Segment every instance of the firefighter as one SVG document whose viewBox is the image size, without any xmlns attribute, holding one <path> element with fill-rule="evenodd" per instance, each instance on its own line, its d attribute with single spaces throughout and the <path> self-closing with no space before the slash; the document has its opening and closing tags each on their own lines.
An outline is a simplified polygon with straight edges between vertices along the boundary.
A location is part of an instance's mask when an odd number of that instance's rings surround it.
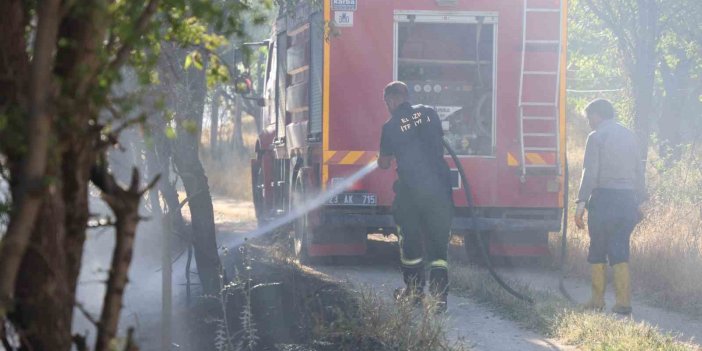
<svg viewBox="0 0 702 351">
<path fill-rule="evenodd" d="M 450 170 L 444 158 L 442 141 L 443 135 L 441 120 L 434 109 L 421 105 L 411 106 L 408 100 L 408 89 L 404 83 L 396 81 L 388 84 L 384 90 L 384 101 L 392 117 L 383 125 L 380 144 L 379 167 L 383 169 L 389 169 L 393 157 L 396 161 L 398 178 L 393 185 L 395 196 L 393 204 L 393 213 L 398 229 L 402 275 L 407 287 L 395 290 L 395 297 L 398 302 L 408 302 L 416 305 L 420 303 L 424 295 L 425 271 L 429 267 L 429 292 L 436 301 L 437 312 L 441 313 L 447 309 L 448 281 L 448 269 L 447 254 L 451 223 L 454 211 L 450 181 Z"/>
<path fill-rule="evenodd" d="M 582 176 L 578 195 L 575 222 L 578 228 L 583 229 L 585 225 L 583 219 L 586 208 L 588 213 L 588 230 L 590 238 L 588 261 L 591 265 L 592 297 L 585 307 L 590 309 L 601 310 L 605 307 L 604 296 L 605 291 L 607 263 L 613 267 L 616 304 L 611 310 L 616 313 L 627 315 L 631 313 L 629 267 L 630 235 L 642 216 L 638 206 L 647 198 L 644 181 L 644 164 L 636 134 L 615 121 L 615 110 L 609 101 L 602 99 L 595 99 L 585 109 L 585 115 L 592 130 L 587 139 Z"/>
</svg>

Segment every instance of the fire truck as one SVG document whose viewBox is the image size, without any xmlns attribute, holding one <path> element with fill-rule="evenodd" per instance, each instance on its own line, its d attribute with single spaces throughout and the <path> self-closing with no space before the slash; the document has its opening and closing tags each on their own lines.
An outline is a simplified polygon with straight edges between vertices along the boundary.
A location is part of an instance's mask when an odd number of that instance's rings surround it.
<svg viewBox="0 0 702 351">
<path fill-rule="evenodd" d="M 456 215 L 451 227 L 454 234 L 463 234 L 466 251 L 476 253 L 476 236 L 480 235 L 492 256 L 542 256 L 548 254 L 548 233 L 559 230 L 563 206 L 565 162 L 565 49 L 567 0 L 319 0 L 280 11 L 272 38 L 264 42 L 268 47 L 266 71 L 261 86 L 262 126 L 251 165 L 254 203 L 258 220 L 265 223 L 304 205 L 306 200 L 341 181 L 377 159 L 381 128 L 389 116 L 382 98 L 384 85 L 396 79 L 409 86 L 411 103 L 432 106 L 441 117 L 445 138 L 461 160 L 474 200 L 474 206 L 468 206 L 456 164 L 447 156 L 452 175 Z M 377 169 L 318 208 L 297 219 L 289 232 L 296 254 L 301 258 L 365 254 L 368 233 L 393 233 L 397 230 L 392 216 L 394 171 Z"/>
</svg>

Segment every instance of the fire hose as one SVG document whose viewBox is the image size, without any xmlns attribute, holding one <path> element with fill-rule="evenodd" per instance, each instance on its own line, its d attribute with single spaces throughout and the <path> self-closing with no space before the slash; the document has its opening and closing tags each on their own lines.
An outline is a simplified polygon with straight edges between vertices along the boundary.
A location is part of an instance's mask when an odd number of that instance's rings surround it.
<svg viewBox="0 0 702 351">
<path fill-rule="evenodd" d="M 453 160 L 458 170 L 463 187 L 470 216 L 471 217 L 472 227 L 476 232 L 476 236 L 482 257 L 491 276 L 500 286 L 510 294 L 520 300 L 533 304 L 534 302 L 532 298 L 518 292 L 511 287 L 499 276 L 495 270 L 489 255 L 487 246 L 481 235 L 477 233 L 477 219 L 474 201 L 470 185 L 468 181 L 461 163 L 454 151 L 450 146 L 446 139 L 443 139 L 443 145 Z"/>
<path fill-rule="evenodd" d="M 517 299 L 533 304 L 534 300 L 530 297 L 518 292 L 507 284 L 496 272 L 489 255 L 488 248 L 481 235 L 476 233 L 476 236 L 483 261 L 493 279 L 506 291 Z M 477 233 L 477 219 L 474 200 L 472 194 L 471 188 L 459 159 L 445 138 L 443 141 L 443 145 L 448 152 L 455 164 L 459 173 L 471 219 L 472 227 Z M 564 206 L 562 217 L 562 226 L 561 259 L 559 275 L 559 290 L 565 298 L 572 302 L 573 300 L 565 288 L 564 284 L 565 264 L 567 249 L 567 240 L 566 242 L 568 219 L 567 210 Z M 564 195 L 564 205 L 568 205 L 568 165 L 566 160 L 565 166 Z"/>
</svg>

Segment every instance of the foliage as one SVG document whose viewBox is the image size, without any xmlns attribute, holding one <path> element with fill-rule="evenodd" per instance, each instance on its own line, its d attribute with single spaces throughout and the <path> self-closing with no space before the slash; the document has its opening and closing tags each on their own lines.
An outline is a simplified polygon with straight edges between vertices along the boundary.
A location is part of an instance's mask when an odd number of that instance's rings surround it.
<svg viewBox="0 0 702 351">
<path fill-rule="evenodd" d="M 621 64 L 614 35 L 598 21 L 597 17 L 591 12 L 587 11 L 582 0 L 569 1 L 568 51 L 568 81 L 569 97 L 568 101 L 572 110 L 582 111 L 587 103 L 595 97 L 603 97 L 613 101 L 625 123 L 630 123 L 632 102 L 625 89 L 627 85 L 624 69 Z"/>
<path fill-rule="evenodd" d="M 608 98 L 615 103 L 621 120 L 625 123 L 633 126 L 637 92 L 643 92 L 646 78 L 642 76 L 648 68 L 655 74 L 654 88 L 650 95 L 640 97 L 653 103 L 644 122 L 656 125 L 647 132 L 658 135 L 657 141 L 660 146 L 666 143 L 680 144 L 692 142 L 702 130 L 702 115 L 700 107 L 702 63 L 702 30 L 699 25 L 702 20 L 702 9 L 698 1 L 686 0 L 671 2 L 659 0 L 636 1 L 632 0 L 571 0 L 569 4 L 569 72 L 568 86 L 570 107 L 580 111 L 586 102 L 596 97 Z M 647 57 L 642 54 L 647 46 L 652 49 L 653 64 L 643 69 L 640 61 Z M 645 19 L 645 15 L 656 16 L 654 20 Z"/>
<path fill-rule="evenodd" d="M 651 201 L 657 205 L 661 204 L 689 206 L 696 206 L 702 203 L 702 160 L 699 156 L 699 146 L 689 145 L 684 145 L 683 157 L 679 160 L 671 163 L 666 163 L 659 159 L 653 159 L 652 164 L 657 172 L 649 177 L 648 185 L 651 193 Z"/>
<path fill-rule="evenodd" d="M 0 3 L 8 19 L 0 24 L 0 41 L 3 45 L 3 63 L 0 67 L 0 158 L 11 172 L 9 178 L 21 180 L 30 175 L 33 188 L 31 193 L 13 184 L 12 194 L 20 194 L 17 212 L 28 216 L 12 216 L 13 225 L 8 232 L 16 246 L 3 246 L 2 268 L 12 274 L 2 274 L 1 310 L 4 319 L 7 305 L 19 305 L 11 320 L 26 336 L 26 348 L 66 350 L 71 348 L 71 314 L 89 214 L 88 188 L 90 180 L 106 194 L 124 199 L 116 185 L 102 188 L 112 177 L 107 171 L 105 152 L 119 141 L 119 133 L 134 125 L 144 124 L 149 116 L 165 105 L 161 99 L 147 93 L 149 86 L 163 82 L 156 68 L 164 59 L 164 44 L 191 52 L 189 71 L 199 68 L 205 69 L 209 85 L 227 80 L 233 73 L 217 53 L 234 37 L 243 37 L 248 23 L 261 24 L 266 18 L 260 10 L 272 7 L 271 1 L 234 0 L 64 1 L 32 1 L 8 0 Z M 99 316 L 97 350 L 104 350 L 114 341 L 124 287 L 108 283 L 112 310 Z M 118 225 L 115 257 L 131 257 L 131 245 L 120 245 L 127 237 Z M 131 235 L 139 218 L 128 211 L 119 212 L 112 207 L 118 220 L 123 219 L 130 225 Z M 125 272 L 130 260 L 116 260 L 110 272 Z M 19 292 L 30 291 L 37 299 L 12 298 L 12 288 Z M 37 236 L 41 238 L 54 238 L 55 242 L 34 241 L 32 250 L 27 251 L 28 243 Z M 140 197 L 130 197 L 130 210 L 137 208 Z M 38 128 L 48 136 L 32 139 Z M 36 222 L 38 212 L 52 217 Z M 38 165 L 25 172 L 22 163 Z M 184 58 L 177 66 L 185 66 Z M 139 183 L 136 172 L 133 177 Z"/>
</svg>

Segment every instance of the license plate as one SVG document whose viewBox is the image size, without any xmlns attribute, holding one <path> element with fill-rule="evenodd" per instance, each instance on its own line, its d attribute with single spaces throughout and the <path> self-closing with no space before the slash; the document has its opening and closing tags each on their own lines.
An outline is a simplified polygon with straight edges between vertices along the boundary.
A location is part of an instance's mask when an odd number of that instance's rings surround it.
<svg viewBox="0 0 702 351">
<path fill-rule="evenodd" d="M 342 193 L 331 198 L 327 203 L 331 205 L 350 206 L 377 206 L 377 199 L 375 194 L 367 193 Z"/>
</svg>

